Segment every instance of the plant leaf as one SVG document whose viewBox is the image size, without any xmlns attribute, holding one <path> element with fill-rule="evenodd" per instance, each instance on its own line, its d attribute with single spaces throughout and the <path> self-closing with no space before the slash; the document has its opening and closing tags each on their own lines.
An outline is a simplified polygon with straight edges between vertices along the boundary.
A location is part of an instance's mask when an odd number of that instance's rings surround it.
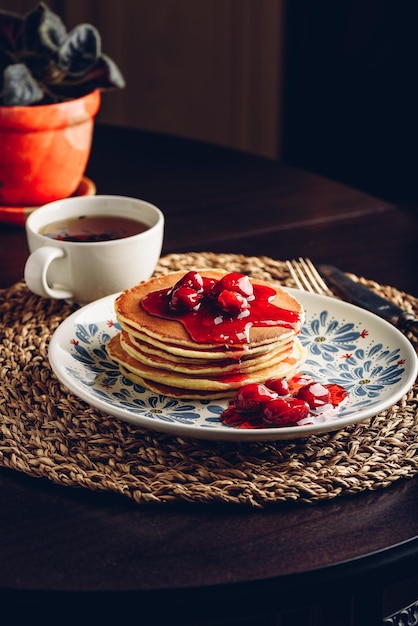
<svg viewBox="0 0 418 626">
<path fill-rule="evenodd" d="M 56 52 L 65 40 L 67 34 L 67 30 L 63 22 L 59 16 L 48 9 L 43 15 L 39 28 L 39 35 L 44 46 L 48 49 Z"/>
<path fill-rule="evenodd" d="M 122 88 L 126 85 L 123 77 L 115 63 L 105 55 L 102 55 L 91 69 L 84 75 L 77 78 L 65 78 L 59 83 L 49 85 L 49 90 L 58 97 L 70 98 L 81 97 L 97 89 L 111 89 Z"/>
<path fill-rule="evenodd" d="M 27 49 L 33 52 L 41 52 L 47 50 L 52 54 L 56 53 L 67 35 L 66 27 L 60 17 L 49 9 L 46 4 L 40 2 L 35 9 L 27 14 L 24 19 L 25 25 L 25 41 Z"/>
<path fill-rule="evenodd" d="M 95 27 L 89 24 L 80 24 L 69 33 L 60 47 L 58 53 L 58 61 L 60 66 L 67 71 L 69 75 L 76 76 L 83 74 L 95 64 L 101 53 L 101 41 L 99 33 Z"/>
<path fill-rule="evenodd" d="M 25 64 L 33 77 L 38 83 L 48 86 L 50 83 L 61 79 L 63 73 L 57 65 L 57 63 L 52 59 L 46 55 L 34 55 L 25 59 Z"/>
<path fill-rule="evenodd" d="M 41 2 L 38 6 L 24 16 L 24 34 L 25 48 L 32 53 L 36 53 L 42 51 L 42 44 L 39 35 L 39 29 L 42 18 L 46 8 Z"/>
<path fill-rule="evenodd" d="M 23 64 L 15 64 L 7 67 L 4 72 L 3 99 L 4 105 L 9 106 L 24 106 L 29 105 L 42 99 L 44 94 L 26 66 Z"/>
<path fill-rule="evenodd" d="M 90 24 L 81 24 L 68 33 L 62 19 L 42 1 L 23 17 L 7 11 L 0 11 L 0 104 L 11 106 L 31 104 L 41 104 L 78 98 L 97 89 L 103 90 L 121 88 L 125 87 L 125 81 L 116 64 L 108 57 L 101 53 L 101 39 L 98 30 Z"/>
<path fill-rule="evenodd" d="M 24 24 L 23 18 L 13 13 L 5 11 L 0 11 L 0 50 L 4 52 L 15 52 L 21 50 L 23 46 Z"/>
<path fill-rule="evenodd" d="M 117 65 L 106 55 L 102 54 L 95 64 L 84 77 L 84 80 L 89 82 L 93 89 L 100 88 L 108 89 L 117 88 L 125 88 L 125 81 Z"/>
</svg>

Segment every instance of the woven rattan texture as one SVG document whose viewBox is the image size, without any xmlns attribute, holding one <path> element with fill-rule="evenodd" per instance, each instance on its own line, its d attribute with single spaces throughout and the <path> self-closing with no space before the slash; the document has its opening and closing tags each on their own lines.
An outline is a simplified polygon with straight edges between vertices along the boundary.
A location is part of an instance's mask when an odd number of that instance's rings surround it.
<svg viewBox="0 0 418 626">
<path fill-rule="evenodd" d="M 37 477 L 44 477 L 58 484 L 119 493 L 131 498 L 139 504 L 179 502 L 220 502 L 262 507 L 274 502 L 296 501 L 313 503 L 338 496 L 386 487 L 399 479 L 410 478 L 418 472 L 418 384 L 393 407 L 374 418 L 340 431 L 293 441 L 235 443 L 191 440 L 144 430 L 102 413 L 67 392 L 51 371 L 47 356 L 48 342 L 55 329 L 74 309 L 70 304 L 37 297 L 28 291 L 23 281 L 8 289 L 0 291 L 0 465 Z M 264 257 L 250 258 L 232 254 L 191 253 L 182 255 L 169 255 L 160 260 L 156 273 L 195 268 L 218 267 L 294 286 L 284 263 Z M 363 283 L 406 308 L 418 308 L 417 298 L 360 278 Z"/>
</svg>

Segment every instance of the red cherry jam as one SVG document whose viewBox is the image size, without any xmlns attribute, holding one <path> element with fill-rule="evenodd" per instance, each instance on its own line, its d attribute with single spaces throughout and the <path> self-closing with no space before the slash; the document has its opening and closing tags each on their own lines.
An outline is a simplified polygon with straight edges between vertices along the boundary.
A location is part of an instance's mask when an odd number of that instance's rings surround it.
<svg viewBox="0 0 418 626">
<path fill-rule="evenodd" d="M 244 429 L 267 428 L 276 428 L 299 425 L 303 419 L 303 424 L 312 423 L 315 418 L 321 417 L 335 416 L 339 406 L 348 396 L 347 390 L 336 384 L 322 384 L 303 374 L 297 374 L 288 381 L 284 379 L 272 379 L 263 384 L 257 384 L 251 383 L 240 388 L 237 393 L 221 416 L 221 420 L 226 425 Z"/>
<path fill-rule="evenodd" d="M 298 312 L 280 308 L 270 302 L 276 297 L 276 291 L 268 286 L 253 284 L 246 275 L 233 272 L 218 280 L 201 276 L 198 272 L 190 271 L 183 276 L 173 287 L 152 292 L 143 298 L 141 305 L 147 313 L 164 319 L 175 320 L 183 324 L 188 333 L 193 340 L 200 343 L 221 343 L 225 345 L 243 345 L 250 341 L 250 328 L 257 327 L 279 326 L 298 330 L 302 318 Z"/>
</svg>

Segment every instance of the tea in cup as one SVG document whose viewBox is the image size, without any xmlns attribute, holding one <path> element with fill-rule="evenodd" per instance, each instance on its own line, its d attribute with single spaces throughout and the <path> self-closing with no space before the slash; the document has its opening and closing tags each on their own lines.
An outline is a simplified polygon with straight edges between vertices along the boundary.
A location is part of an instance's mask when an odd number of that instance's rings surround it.
<svg viewBox="0 0 418 626">
<path fill-rule="evenodd" d="M 131 287 L 152 275 L 161 253 L 164 229 L 164 217 L 159 208 L 143 200 L 117 195 L 99 195 L 67 198 L 49 203 L 36 210 L 27 218 L 25 226 L 30 253 L 25 266 L 25 278 L 28 288 L 36 294 L 46 297 L 70 300 L 84 304 Z"/>
</svg>

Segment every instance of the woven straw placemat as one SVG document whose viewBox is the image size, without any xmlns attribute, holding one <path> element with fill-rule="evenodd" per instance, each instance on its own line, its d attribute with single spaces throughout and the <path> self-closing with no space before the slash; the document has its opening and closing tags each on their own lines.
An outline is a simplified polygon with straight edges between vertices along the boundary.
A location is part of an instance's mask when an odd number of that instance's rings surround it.
<svg viewBox="0 0 418 626">
<path fill-rule="evenodd" d="M 418 472 L 418 387 L 417 383 L 397 404 L 373 418 L 339 431 L 293 441 L 236 443 L 193 440 L 142 429 L 96 410 L 68 392 L 59 382 L 51 370 L 47 355 L 48 342 L 55 329 L 75 308 L 67 303 L 41 298 L 30 293 L 23 281 L 0 292 L 0 464 L 36 477 L 45 477 L 59 484 L 120 493 L 141 504 L 153 502 L 222 502 L 263 507 L 270 503 L 284 501 L 316 502 L 338 496 L 386 487 L 399 479 L 410 478 Z M 231 254 L 191 253 L 181 255 L 171 254 L 160 260 L 156 273 L 206 267 L 219 267 L 294 287 L 284 262 L 264 257 L 247 257 Z M 365 284 L 406 308 L 418 310 L 418 300 L 395 289 L 360 279 Z"/>
</svg>

